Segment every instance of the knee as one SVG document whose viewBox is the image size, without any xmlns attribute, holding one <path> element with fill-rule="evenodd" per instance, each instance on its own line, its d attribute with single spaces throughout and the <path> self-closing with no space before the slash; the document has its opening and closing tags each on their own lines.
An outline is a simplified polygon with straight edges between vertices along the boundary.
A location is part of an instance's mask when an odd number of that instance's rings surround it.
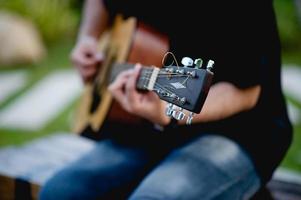
<svg viewBox="0 0 301 200">
<path fill-rule="evenodd" d="M 129 200 L 174 200 L 183 197 L 183 198 L 189 196 L 189 194 L 194 187 L 192 186 L 188 176 L 182 173 L 181 169 L 175 166 L 174 169 L 167 170 L 163 167 L 159 170 L 147 177 L 137 188 L 131 196 Z"/>
<path fill-rule="evenodd" d="M 73 199 L 77 199 L 80 197 L 76 196 L 79 192 L 80 188 L 80 180 L 76 180 L 75 176 L 77 176 L 73 173 L 68 171 L 61 171 L 49 179 L 46 183 L 42 185 L 39 195 L 39 199 L 42 200 L 55 200 L 62 199 L 66 200 Z"/>
<path fill-rule="evenodd" d="M 39 199 L 42 200 L 46 200 L 63 199 L 67 199 L 61 195 L 63 195 L 63 193 L 60 188 L 60 182 L 52 181 L 48 181 L 41 187 L 39 195 Z M 68 193 L 70 192 L 67 192 L 64 194 Z"/>
<path fill-rule="evenodd" d="M 41 189 L 39 195 L 39 199 L 44 200 L 64 199 L 68 199 L 68 198 L 64 197 L 71 192 L 66 191 L 64 192 L 63 192 L 61 187 L 60 187 L 62 183 L 60 181 L 52 180 L 47 182 L 41 187 Z"/>
</svg>

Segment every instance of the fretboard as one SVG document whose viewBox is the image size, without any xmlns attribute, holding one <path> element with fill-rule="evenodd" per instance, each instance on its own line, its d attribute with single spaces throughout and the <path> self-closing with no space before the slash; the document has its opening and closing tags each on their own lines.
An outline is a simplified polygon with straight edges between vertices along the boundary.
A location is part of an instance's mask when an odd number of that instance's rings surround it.
<svg viewBox="0 0 301 200">
<path fill-rule="evenodd" d="M 156 82 L 157 77 L 159 73 L 160 69 L 156 67 L 143 67 L 141 70 L 140 75 L 137 81 L 136 87 L 139 89 L 146 90 L 153 90 L 154 86 Z"/>
<path fill-rule="evenodd" d="M 156 80 L 160 70 L 159 68 L 151 66 L 152 67 L 147 66 L 143 66 L 140 72 L 136 85 L 137 88 L 141 90 L 153 90 Z M 134 64 L 126 63 L 115 63 L 112 68 L 110 79 L 109 83 L 113 82 L 113 81 L 121 71 L 129 69 L 134 67 Z"/>
</svg>

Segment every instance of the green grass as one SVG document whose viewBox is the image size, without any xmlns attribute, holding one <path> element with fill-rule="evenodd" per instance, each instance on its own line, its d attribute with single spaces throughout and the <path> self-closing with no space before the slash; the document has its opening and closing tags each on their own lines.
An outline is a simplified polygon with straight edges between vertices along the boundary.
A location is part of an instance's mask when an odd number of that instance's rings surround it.
<svg viewBox="0 0 301 200">
<path fill-rule="evenodd" d="M 16 130 L 12 130 L 0 129 L 1 134 L 0 135 L 0 145 L 1 147 L 11 145 L 20 145 L 37 138 L 41 137 L 58 132 L 64 131 L 69 132 L 71 131 L 71 122 L 70 120 L 74 110 L 74 107 L 75 103 L 72 104 L 72 105 L 67 108 L 57 117 L 45 127 L 40 130 L 36 131 L 32 131 Z"/>
<path fill-rule="evenodd" d="M 298 123 L 300 124 L 294 126 L 293 129 L 293 139 L 292 144 L 289 149 L 284 159 L 281 164 L 281 166 L 295 170 L 301 172 L 301 145 L 300 147 L 301 141 L 301 123 Z M 301 102 L 297 102 L 296 100 L 289 98 L 287 98 L 288 100 L 289 101 L 301 111 Z"/>
<path fill-rule="evenodd" d="M 299 49 L 294 50 L 296 51 L 286 51 L 282 52 L 283 63 L 286 64 L 295 64 L 299 66 L 301 66 L 301 48 Z M 301 36 L 301 31 L 300 33 L 300 38 Z"/>
<path fill-rule="evenodd" d="M 298 125 L 294 127 L 294 136 L 292 144 L 284 159 L 281 164 L 281 166 L 291 169 L 296 171 L 301 172 L 301 150 L 300 146 L 301 142 L 301 125 Z"/>
<path fill-rule="evenodd" d="M 31 87 L 48 74 L 53 71 L 59 69 L 70 68 L 71 66 L 69 59 L 69 54 L 73 46 L 73 42 L 70 38 L 70 40 L 65 40 L 54 44 L 49 47 L 49 53 L 47 57 L 42 61 L 33 65 L 17 66 L 4 67 L 1 71 L 8 71 L 12 69 L 23 69 L 29 72 L 29 81 L 20 92 L 12 96 L 0 105 L 0 109 L 6 106 L 21 95 L 31 89 Z M 64 110 L 52 121 L 45 127 L 40 130 L 30 132 L 22 130 L 0 129 L 0 147 L 11 145 L 17 145 L 22 144 L 36 138 L 45 136 L 49 134 L 53 133 L 57 131 L 71 131 L 71 115 L 73 114 L 75 106 L 77 99 L 71 105 Z"/>
<path fill-rule="evenodd" d="M 276 13 L 277 20 L 282 47 L 282 64 L 294 64 L 301 67 L 301 26 L 300 21 L 297 16 L 296 8 L 293 1 L 281 0 L 274 0 L 274 5 Z M 301 124 L 293 126 L 293 140 L 291 145 L 284 159 L 281 164 L 282 167 L 284 167 L 301 172 Z M 295 106 L 301 111 L 301 103 L 290 97 L 286 96 L 287 100 Z"/>
<path fill-rule="evenodd" d="M 301 27 L 300 20 L 298 20 L 298 17 L 296 7 L 293 0 L 287 1 L 289 0 L 274 0 L 274 6 L 276 14 L 279 31 L 281 37 L 282 45 L 285 51 L 285 52 L 290 51 L 290 52 L 298 50 L 299 50 L 300 53 L 301 45 L 301 39 L 300 35 L 301 31 Z"/>
<path fill-rule="evenodd" d="M 66 37 L 73 37 L 76 33 L 77 26 L 79 22 L 79 14 L 78 9 L 80 5 L 80 1 L 76 0 L 24 0 L 0 0 L 1 10 L 5 10 L 16 13 L 22 17 L 33 21 L 35 25 L 38 29 L 43 39 L 47 44 L 49 43 L 56 42 L 59 38 Z"/>
<path fill-rule="evenodd" d="M 10 71 L 16 69 L 16 70 L 21 69 L 27 71 L 29 75 L 29 81 L 25 86 L 21 93 L 14 95 L 6 101 L 4 103 L 0 104 L 0 109 L 10 102 L 18 96 L 25 92 L 29 89 L 38 81 L 42 78 L 48 73 L 57 69 L 66 68 L 70 67 L 69 59 L 69 55 L 68 55 L 72 46 L 72 41 L 70 40 L 65 40 L 51 45 L 48 49 L 48 53 L 47 57 L 40 62 L 33 64 L 10 66 L 1 66 L 0 72 Z"/>
</svg>

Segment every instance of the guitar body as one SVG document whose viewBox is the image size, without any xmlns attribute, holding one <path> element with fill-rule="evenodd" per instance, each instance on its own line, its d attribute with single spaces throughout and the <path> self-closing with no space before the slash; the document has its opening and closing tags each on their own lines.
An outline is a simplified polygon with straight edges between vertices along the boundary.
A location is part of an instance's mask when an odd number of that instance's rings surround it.
<svg viewBox="0 0 301 200">
<path fill-rule="evenodd" d="M 91 83 L 85 85 L 84 91 L 80 100 L 73 127 L 73 131 L 76 133 L 81 134 L 88 129 L 97 134 L 106 120 L 127 123 L 141 123 L 142 119 L 127 112 L 113 99 L 107 88 L 110 83 L 109 77 L 111 77 L 113 63 L 140 63 L 143 65 L 161 67 L 164 55 L 169 49 L 169 42 L 168 37 L 158 32 L 144 24 L 137 21 L 135 17 L 124 19 L 121 15 L 117 15 L 114 22 L 108 31 L 104 33 L 100 40 L 99 46 L 100 50 L 105 53 L 105 60 L 100 69 L 97 79 L 97 84 Z M 120 69 L 121 71 L 125 69 Z"/>
</svg>

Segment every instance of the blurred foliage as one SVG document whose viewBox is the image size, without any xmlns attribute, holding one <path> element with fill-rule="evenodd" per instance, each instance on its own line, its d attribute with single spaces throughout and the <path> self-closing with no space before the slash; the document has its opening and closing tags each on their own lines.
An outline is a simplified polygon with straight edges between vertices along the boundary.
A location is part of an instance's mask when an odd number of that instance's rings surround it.
<svg viewBox="0 0 301 200">
<path fill-rule="evenodd" d="M 81 1 L 77 0 L 0 0 L 1 8 L 18 14 L 33 21 L 37 27 L 40 31 L 44 41 L 47 45 L 56 41 L 62 39 L 66 37 L 75 37 L 76 31 L 80 16 L 81 5 Z"/>
<path fill-rule="evenodd" d="M 46 44 L 48 44 L 65 37 L 74 37 L 77 31 L 77 27 L 79 23 L 82 4 L 84 0 L 0 0 L 1 8 L 10 10 L 22 15 L 32 20 L 40 30 Z M 298 18 L 296 2 L 300 0 L 274 0 L 274 5 L 278 22 L 279 30 L 284 51 L 293 51 L 301 49 L 301 22 Z"/>
<path fill-rule="evenodd" d="M 286 51 L 290 51 L 301 50 L 301 19 L 299 19 L 296 3 L 297 0 L 274 0 L 274 8 L 275 8 L 279 31 L 282 42 L 282 46 L 285 52 Z"/>
</svg>

